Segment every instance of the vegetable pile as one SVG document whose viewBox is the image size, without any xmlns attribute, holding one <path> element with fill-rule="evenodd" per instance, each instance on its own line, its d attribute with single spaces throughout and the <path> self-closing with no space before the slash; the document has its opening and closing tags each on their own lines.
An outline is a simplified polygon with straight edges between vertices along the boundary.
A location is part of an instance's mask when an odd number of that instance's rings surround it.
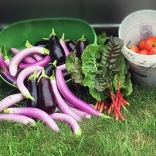
<svg viewBox="0 0 156 156">
<path fill-rule="evenodd" d="M 123 97 L 131 94 L 132 90 L 132 86 L 128 69 L 128 65 L 126 62 L 124 57 L 121 52 L 121 49 L 123 45 L 123 41 L 116 37 L 107 37 L 105 33 L 98 36 L 98 44 L 88 44 L 87 40 L 84 35 L 77 41 L 68 40 L 64 40 L 65 34 L 59 39 L 53 28 L 52 31 L 48 38 L 44 38 L 31 45 L 27 39 L 25 44 L 26 48 L 20 50 L 13 46 L 10 50 L 14 55 L 10 60 L 7 56 L 7 52 L 5 46 L 1 46 L 0 65 L 0 74 L 9 82 L 17 86 L 19 92 L 15 94 L 6 97 L 0 101 L 0 120 L 10 120 L 14 122 L 19 122 L 27 125 L 36 126 L 36 119 L 43 121 L 46 125 L 54 131 L 58 132 L 59 128 L 55 120 L 58 120 L 66 122 L 71 126 L 73 132 L 77 135 L 81 135 L 82 131 L 78 123 L 82 121 L 84 118 L 89 119 L 94 116 L 111 119 L 111 115 L 106 115 L 104 110 L 107 110 L 109 114 L 113 113 L 117 122 L 120 118 L 123 122 L 125 119 L 121 113 L 121 108 L 129 104 Z M 95 100 L 95 104 L 90 104 L 77 97 L 69 88 L 66 80 L 73 82 L 73 86 L 78 85 L 88 88 L 90 94 Z M 19 105 L 13 108 L 13 105 L 21 103 L 21 101 L 25 101 L 25 107 Z"/>
</svg>

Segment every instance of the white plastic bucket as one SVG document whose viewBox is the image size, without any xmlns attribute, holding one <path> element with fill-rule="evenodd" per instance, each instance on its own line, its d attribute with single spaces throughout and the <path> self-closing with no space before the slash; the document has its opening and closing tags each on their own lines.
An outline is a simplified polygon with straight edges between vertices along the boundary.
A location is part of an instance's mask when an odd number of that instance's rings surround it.
<svg viewBox="0 0 156 156">
<path fill-rule="evenodd" d="M 118 33 L 120 38 L 124 41 L 124 45 L 122 49 L 122 52 L 127 60 L 129 61 L 131 74 L 133 80 L 142 85 L 148 86 L 151 87 L 156 86 L 156 55 L 144 55 L 136 53 L 127 48 L 127 46 L 134 45 L 138 45 L 139 41 L 148 37 L 149 36 L 156 36 L 156 11 L 152 10 L 142 10 L 131 13 L 127 16 L 122 22 L 119 28 L 119 32 Z"/>
</svg>

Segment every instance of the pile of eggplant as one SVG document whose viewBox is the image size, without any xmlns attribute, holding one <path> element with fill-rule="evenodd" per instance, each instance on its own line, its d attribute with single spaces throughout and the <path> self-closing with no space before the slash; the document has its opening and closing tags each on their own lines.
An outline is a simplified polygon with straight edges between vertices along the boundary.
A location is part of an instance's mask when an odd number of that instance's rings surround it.
<svg viewBox="0 0 156 156">
<path fill-rule="evenodd" d="M 93 115 L 106 117 L 97 110 L 91 105 L 85 102 L 74 95 L 70 90 L 66 82 L 70 77 L 66 69 L 66 58 L 70 53 L 74 51 L 77 57 L 80 58 L 82 54 L 88 43 L 84 35 L 76 42 L 72 40 L 65 40 L 63 34 L 60 40 L 57 35 L 52 28 L 52 32 L 49 37 L 38 41 L 32 46 L 27 40 L 25 49 L 19 50 L 13 46 L 10 50 L 15 55 L 9 60 L 6 50 L 4 45 L 1 49 L 0 66 L 0 72 L 1 76 L 5 78 L 9 82 L 16 85 L 19 91 L 17 94 L 10 95 L 0 100 L 0 119 L 24 123 L 19 116 L 23 116 L 27 118 L 25 123 L 30 125 L 36 121 L 31 122 L 35 118 L 42 120 L 46 124 L 54 131 L 59 131 L 59 128 L 55 121 L 55 120 L 59 120 L 67 122 L 72 127 L 74 134 L 80 134 L 81 130 L 78 124 L 79 121 L 82 121 L 82 118 L 89 118 Z M 26 107 L 13 107 L 14 104 L 17 104 L 23 100 L 26 100 Z"/>
</svg>

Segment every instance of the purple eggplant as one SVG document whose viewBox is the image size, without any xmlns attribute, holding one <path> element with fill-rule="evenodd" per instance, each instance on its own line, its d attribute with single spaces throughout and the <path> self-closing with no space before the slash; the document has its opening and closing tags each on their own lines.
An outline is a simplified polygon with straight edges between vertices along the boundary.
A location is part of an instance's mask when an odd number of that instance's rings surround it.
<svg viewBox="0 0 156 156">
<path fill-rule="evenodd" d="M 50 34 L 49 43 L 49 47 L 51 60 L 53 63 L 56 59 L 57 61 L 57 65 L 61 65 L 65 63 L 66 57 L 64 50 L 60 43 L 58 36 L 55 34 L 54 29 L 52 29 L 52 33 Z"/>
<path fill-rule="evenodd" d="M 88 42 L 84 36 L 83 34 L 82 37 L 77 41 L 76 48 L 76 56 L 79 58 L 81 58 L 81 56 L 85 48 L 87 47 L 88 43 Z"/>
<path fill-rule="evenodd" d="M 71 75 L 69 74 L 67 70 L 63 70 L 62 72 L 63 76 L 66 81 L 70 79 L 71 79 Z"/>
<path fill-rule="evenodd" d="M 27 88 L 31 95 L 36 100 L 34 101 L 30 100 L 32 99 L 27 99 L 26 104 L 27 107 L 32 107 L 37 108 L 38 107 L 37 102 L 37 97 L 38 99 L 37 95 L 38 97 L 37 88 L 37 71 L 36 71 L 28 77 L 27 82 Z"/>
<path fill-rule="evenodd" d="M 49 41 L 47 40 L 40 40 L 36 42 L 35 42 L 34 46 L 38 46 L 43 47 L 49 49 Z"/>
<path fill-rule="evenodd" d="M 53 71 L 55 71 L 56 67 L 53 63 L 49 63 L 48 65 L 44 67 L 45 73 L 46 75 L 50 77 L 51 75 L 52 77 Z"/>
<path fill-rule="evenodd" d="M 76 42 L 72 40 L 67 40 L 66 43 L 66 45 L 68 49 L 70 52 L 75 51 L 76 51 Z"/>
<path fill-rule="evenodd" d="M 1 52 L 2 48 L 0 51 L 0 74 L 5 80 L 14 85 L 16 85 L 16 77 L 15 77 L 11 75 L 5 62 L 2 54 L 2 50 Z"/>
<path fill-rule="evenodd" d="M 44 74 L 46 73 L 45 72 L 43 69 L 42 74 L 39 78 L 38 81 L 38 104 L 39 108 L 49 114 L 53 113 L 55 111 L 56 107 L 56 102 L 54 93 L 52 89 L 50 80 L 48 76 Z"/>
</svg>

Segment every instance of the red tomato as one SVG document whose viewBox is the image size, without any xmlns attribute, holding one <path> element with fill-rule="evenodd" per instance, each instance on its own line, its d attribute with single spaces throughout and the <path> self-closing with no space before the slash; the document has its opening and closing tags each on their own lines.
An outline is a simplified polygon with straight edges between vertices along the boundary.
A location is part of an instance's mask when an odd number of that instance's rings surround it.
<svg viewBox="0 0 156 156">
<path fill-rule="evenodd" d="M 139 54 L 148 55 L 149 55 L 149 51 L 148 51 L 145 49 L 142 50 L 141 51 L 140 49 Z"/>
<path fill-rule="evenodd" d="M 140 50 L 137 46 L 133 45 L 128 48 L 134 52 L 139 53 Z"/>
<path fill-rule="evenodd" d="M 150 55 L 156 54 L 156 47 L 154 47 L 150 50 L 149 54 L 150 52 Z"/>
<path fill-rule="evenodd" d="M 142 50 L 143 50 L 145 46 L 144 43 L 145 45 L 145 40 L 141 40 L 138 45 L 138 47 Z"/>
<path fill-rule="evenodd" d="M 156 47 L 156 37 L 152 36 L 150 36 L 145 39 L 144 48 L 148 51 L 152 50 L 151 49 L 151 48 Z"/>
</svg>

